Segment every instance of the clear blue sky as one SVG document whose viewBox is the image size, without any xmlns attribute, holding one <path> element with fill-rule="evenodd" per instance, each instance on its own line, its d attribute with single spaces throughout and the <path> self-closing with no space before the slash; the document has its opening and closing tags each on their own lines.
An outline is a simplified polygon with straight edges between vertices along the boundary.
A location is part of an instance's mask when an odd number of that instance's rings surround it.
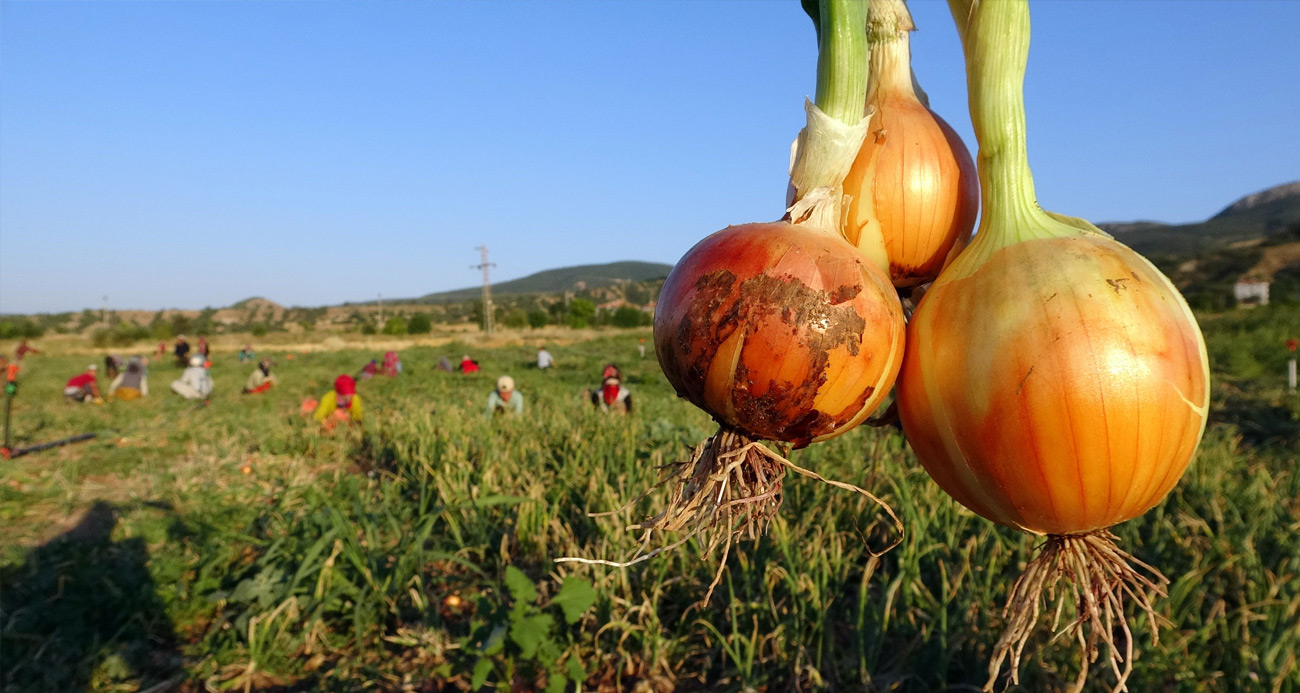
<svg viewBox="0 0 1300 693">
<path fill-rule="evenodd" d="M 475 245 L 487 244 L 501 280 L 561 266 L 631 259 L 673 263 L 694 241 L 728 224 L 777 219 L 782 211 L 790 142 L 802 124 L 802 100 L 814 91 L 815 49 L 812 26 L 794 0 L 486 2 L 0 2 L 0 313 L 96 309 L 106 294 L 112 309 L 216 308 L 253 295 L 302 306 L 410 296 L 477 284 Z M 1027 88 L 1030 155 L 1043 207 L 1101 222 L 1146 219 L 1176 222 L 1203 220 L 1241 195 L 1300 178 L 1300 2 L 1232 0 L 1041 0 L 1031 5 L 1034 28 Z M 937 109 L 973 147 L 959 48 L 945 2 L 915 0 L 914 69 Z"/>
</svg>

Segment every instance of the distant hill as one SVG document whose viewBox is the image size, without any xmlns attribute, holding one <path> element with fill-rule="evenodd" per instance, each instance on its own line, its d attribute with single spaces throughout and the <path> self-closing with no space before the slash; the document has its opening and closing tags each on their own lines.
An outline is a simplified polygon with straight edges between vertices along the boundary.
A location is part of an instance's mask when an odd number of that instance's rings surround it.
<svg viewBox="0 0 1300 693">
<path fill-rule="evenodd" d="M 611 286 L 623 281 L 639 282 L 665 278 L 672 269 L 672 265 L 634 261 L 623 261 L 603 264 L 574 266 L 543 271 L 518 279 L 492 284 L 493 295 L 558 293 Z M 443 303 L 477 299 L 481 294 L 481 286 L 430 294 L 408 301 L 416 303 Z"/>
<path fill-rule="evenodd" d="M 1300 181 L 1277 186 L 1246 196 L 1234 202 L 1206 221 L 1192 224 L 1172 225 L 1151 221 L 1101 223 L 1100 227 L 1122 242 L 1145 255 L 1189 259 L 1202 253 L 1249 241 L 1259 241 L 1288 230 L 1292 226 L 1300 223 Z"/>
</svg>

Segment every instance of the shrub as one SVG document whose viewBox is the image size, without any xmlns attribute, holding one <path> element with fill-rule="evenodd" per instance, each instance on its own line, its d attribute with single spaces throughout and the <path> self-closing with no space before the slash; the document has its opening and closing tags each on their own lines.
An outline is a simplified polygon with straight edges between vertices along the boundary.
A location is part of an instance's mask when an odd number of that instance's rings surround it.
<svg viewBox="0 0 1300 693">
<path fill-rule="evenodd" d="M 522 328 L 529 325 L 527 312 L 520 308 L 512 308 L 505 313 L 501 322 L 507 327 L 512 328 Z"/>
<path fill-rule="evenodd" d="M 259 323 L 252 326 L 250 331 L 253 337 L 264 337 L 267 332 L 267 325 Z"/>
<path fill-rule="evenodd" d="M 408 328 L 407 321 L 400 316 L 393 316 L 386 321 L 382 332 L 387 335 L 403 335 L 408 333 Z"/>
<path fill-rule="evenodd" d="M 411 317 L 407 324 L 407 332 L 410 334 L 428 334 L 431 330 L 432 324 L 429 315 L 425 313 L 417 313 Z"/>
<path fill-rule="evenodd" d="M 623 306 L 614 311 L 611 321 L 614 326 L 627 328 L 644 326 L 651 324 L 652 320 L 651 316 L 647 313 L 631 306 Z"/>
<path fill-rule="evenodd" d="M 547 312 L 538 309 L 534 309 L 527 312 L 527 318 L 529 326 L 533 328 L 540 328 L 550 323 L 551 319 Z"/>
</svg>

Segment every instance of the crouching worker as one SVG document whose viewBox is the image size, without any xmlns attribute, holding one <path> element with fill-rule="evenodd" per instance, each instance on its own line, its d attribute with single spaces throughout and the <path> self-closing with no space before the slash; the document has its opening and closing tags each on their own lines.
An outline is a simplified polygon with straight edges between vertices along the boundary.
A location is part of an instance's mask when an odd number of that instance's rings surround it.
<svg viewBox="0 0 1300 693">
<path fill-rule="evenodd" d="M 489 394 L 485 409 L 485 416 L 490 418 L 497 412 L 519 415 L 523 414 L 524 406 L 523 395 L 515 390 L 514 380 L 509 376 L 502 376 L 497 380 L 496 389 Z"/>
<path fill-rule="evenodd" d="M 180 379 L 171 382 L 171 390 L 188 400 L 207 400 L 213 391 L 214 383 L 212 378 L 204 365 L 204 358 L 200 355 L 196 355 L 189 358 L 189 365 L 182 374 Z"/>
<path fill-rule="evenodd" d="M 268 359 L 264 359 L 258 364 L 258 368 L 250 375 L 241 394 L 259 394 L 265 392 L 278 383 L 276 376 L 270 373 L 271 361 Z"/>
<path fill-rule="evenodd" d="M 332 429 L 337 421 L 344 420 L 351 422 L 362 423 L 363 413 L 361 398 L 356 393 L 356 386 L 354 378 L 348 375 L 340 375 L 334 382 L 334 388 L 322 396 L 312 417 L 328 429 Z"/>
<path fill-rule="evenodd" d="M 89 364 L 84 372 L 68 380 L 63 391 L 66 400 L 84 403 L 92 401 L 102 402 L 97 380 L 97 365 Z"/>
<path fill-rule="evenodd" d="M 602 374 L 602 384 L 600 389 L 590 392 L 590 400 L 593 405 L 605 412 L 620 413 L 630 413 L 632 409 L 632 399 L 630 391 L 623 385 L 621 371 L 612 363 L 606 366 Z"/>
<path fill-rule="evenodd" d="M 124 371 L 117 375 L 110 385 L 108 393 L 109 398 L 114 398 L 124 401 L 129 401 L 148 395 L 147 371 L 142 357 L 134 356 L 129 359 Z"/>
</svg>

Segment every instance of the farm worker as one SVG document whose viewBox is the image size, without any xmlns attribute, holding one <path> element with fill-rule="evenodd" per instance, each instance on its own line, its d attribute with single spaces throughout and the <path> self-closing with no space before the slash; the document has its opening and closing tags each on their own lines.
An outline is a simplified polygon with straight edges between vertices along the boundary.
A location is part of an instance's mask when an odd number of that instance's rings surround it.
<svg viewBox="0 0 1300 693">
<path fill-rule="evenodd" d="M 189 365 L 182 374 L 181 378 L 171 383 L 171 389 L 178 394 L 187 399 L 192 400 L 206 399 L 210 397 L 214 386 L 214 382 L 204 365 L 205 361 L 202 356 L 196 354 L 190 358 Z"/>
<path fill-rule="evenodd" d="M 544 371 L 555 366 L 555 360 L 548 350 L 546 350 L 544 346 L 539 346 L 537 354 L 537 366 L 539 369 Z"/>
<path fill-rule="evenodd" d="M 68 380 L 63 391 L 65 398 L 71 401 L 82 402 L 88 402 L 93 401 L 102 402 L 97 381 L 97 365 L 89 364 L 84 372 Z"/>
<path fill-rule="evenodd" d="M 591 391 L 589 396 L 593 405 L 606 412 L 621 413 L 630 413 L 632 409 L 632 400 L 630 391 L 623 385 L 621 372 L 615 364 L 609 363 L 602 372 L 602 386 L 597 390 Z"/>
<path fill-rule="evenodd" d="M 270 359 L 263 359 L 259 364 L 257 369 L 250 375 L 242 392 L 244 394 L 259 394 L 265 392 L 278 383 L 277 377 L 270 372 L 271 363 Z"/>
<path fill-rule="evenodd" d="M 489 394 L 485 409 L 485 416 L 490 418 L 499 411 L 509 414 L 523 415 L 524 406 L 523 395 L 516 391 L 514 381 L 509 375 L 504 375 L 497 379 L 496 388 Z"/>
<path fill-rule="evenodd" d="M 640 358 L 644 359 L 646 352 L 645 339 L 641 338 L 639 341 L 638 348 Z"/>
<path fill-rule="evenodd" d="M 238 359 L 239 363 L 253 360 L 255 357 L 254 351 L 251 345 L 245 345 L 238 354 Z"/>
<path fill-rule="evenodd" d="M 181 367 L 185 367 L 189 360 L 189 353 L 191 348 L 184 335 L 177 335 L 174 351 L 177 366 Z"/>
<path fill-rule="evenodd" d="M 377 360 L 371 359 L 362 369 L 357 376 L 356 379 L 361 380 L 368 380 L 375 376 L 378 372 L 378 365 Z"/>
<path fill-rule="evenodd" d="M 148 395 L 147 369 L 141 356 L 132 356 L 126 364 L 125 370 L 116 376 L 110 385 L 108 392 L 108 397 L 126 401 L 132 400 Z"/>
<path fill-rule="evenodd" d="M 166 342 L 164 341 L 160 341 L 159 344 L 154 353 L 154 357 L 160 356 L 166 353 L 167 349 Z"/>
<path fill-rule="evenodd" d="M 468 356 L 470 355 L 463 355 L 459 367 L 462 372 L 466 374 L 480 371 L 479 364 Z"/>
<path fill-rule="evenodd" d="M 203 356 L 205 361 L 208 361 L 210 356 L 210 348 L 205 335 L 200 334 L 197 349 L 197 353 Z"/>
<path fill-rule="evenodd" d="M 384 374 L 391 377 L 395 377 L 402 371 L 402 367 L 400 359 L 395 351 L 389 351 L 385 353 L 382 370 Z"/>
<path fill-rule="evenodd" d="M 124 364 L 123 360 L 115 355 L 109 354 L 104 357 L 106 377 L 109 378 L 115 378 Z"/>
<path fill-rule="evenodd" d="M 454 368 L 448 357 L 444 355 L 436 366 L 436 369 L 444 371 L 449 373 L 454 372 Z"/>
<path fill-rule="evenodd" d="M 356 393 L 355 379 L 347 375 L 340 375 L 335 379 L 333 388 L 322 396 L 313 415 L 314 419 L 328 428 L 332 428 L 333 422 L 329 420 L 332 416 L 344 415 L 352 421 L 360 423 L 363 418 L 363 411 L 361 399 Z"/>
<path fill-rule="evenodd" d="M 42 352 L 30 346 L 28 340 L 23 338 L 15 351 L 15 361 L 20 364 L 28 354 L 41 354 Z"/>
</svg>

